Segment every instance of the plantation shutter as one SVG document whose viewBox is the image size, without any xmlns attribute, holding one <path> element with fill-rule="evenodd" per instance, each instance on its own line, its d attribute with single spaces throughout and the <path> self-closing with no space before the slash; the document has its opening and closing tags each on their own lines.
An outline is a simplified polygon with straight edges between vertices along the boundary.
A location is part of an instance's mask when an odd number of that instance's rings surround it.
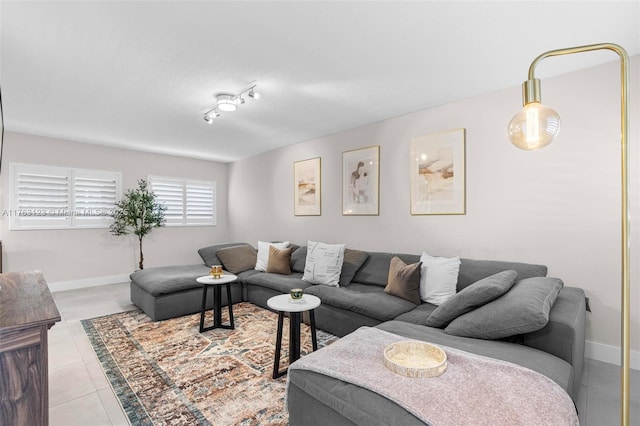
<svg viewBox="0 0 640 426">
<path fill-rule="evenodd" d="M 158 202 L 166 206 L 165 216 L 167 225 L 216 225 L 216 183 L 211 181 L 202 181 L 153 176 L 148 176 L 149 182 Z"/>
<path fill-rule="evenodd" d="M 12 207 L 10 211 L 12 228 L 21 227 L 38 228 L 68 226 L 68 215 L 70 211 L 70 195 L 69 174 L 64 170 L 53 168 L 47 168 L 35 169 L 23 166 L 17 166 L 12 169 L 13 175 L 12 182 L 14 186 Z"/>
<path fill-rule="evenodd" d="M 215 225 L 216 221 L 215 216 L 215 182 L 191 181 L 186 181 L 186 224 L 202 224 Z"/>
<path fill-rule="evenodd" d="M 119 196 L 119 182 L 112 174 L 98 173 L 74 172 L 74 220 L 76 225 L 81 226 L 97 225 L 102 222 L 110 222 L 110 215 L 114 208 Z"/>
<path fill-rule="evenodd" d="M 52 229 L 82 227 L 108 227 L 111 222 L 110 214 L 121 193 L 121 175 L 117 172 L 111 172 L 17 163 L 10 163 L 11 193 L 11 208 L 4 214 L 11 216 L 10 229 Z"/>
<path fill-rule="evenodd" d="M 166 206 L 165 216 L 167 225 L 174 224 L 184 224 L 184 183 L 180 180 L 173 180 L 157 177 L 149 177 L 148 180 L 151 185 L 151 190 L 156 196 L 156 201 Z"/>
</svg>

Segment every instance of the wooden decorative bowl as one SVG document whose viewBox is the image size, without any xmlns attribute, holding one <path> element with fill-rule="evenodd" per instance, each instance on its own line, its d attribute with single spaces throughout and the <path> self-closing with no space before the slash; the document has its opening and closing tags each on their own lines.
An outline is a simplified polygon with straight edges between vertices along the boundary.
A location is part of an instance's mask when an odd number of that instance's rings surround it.
<svg viewBox="0 0 640 426">
<path fill-rule="evenodd" d="M 388 369 L 397 374 L 412 378 L 426 378 L 439 376 L 447 369 L 447 360 L 446 353 L 439 347 L 426 342 L 412 341 L 401 341 L 386 346 L 384 350 L 384 364 Z"/>
</svg>

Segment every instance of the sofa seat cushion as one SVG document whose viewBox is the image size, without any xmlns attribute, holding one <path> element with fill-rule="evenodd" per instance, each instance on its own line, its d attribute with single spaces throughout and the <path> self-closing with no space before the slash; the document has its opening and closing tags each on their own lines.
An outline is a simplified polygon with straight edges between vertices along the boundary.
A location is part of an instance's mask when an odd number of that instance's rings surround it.
<svg viewBox="0 0 640 426">
<path fill-rule="evenodd" d="M 138 285 L 141 289 L 155 297 L 165 294 L 169 294 L 201 287 L 203 286 L 195 280 L 199 277 L 209 275 L 210 268 L 202 263 L 196 265 L 184 265 L 161 267 L 156 267 L 140 270 L 135 272 L 130 275 L 130 279 Z"/>
<path fill-rule="evenodd" d="M 399 321 L 390 321 L 377 326 L 377 328 L 412 339 L 426 341 L 438 345 L 446 346 L 489 357 L 514 363 L 538 372 L 548 377 L 562 387 L 575 399 L 573 383 L 576 379 L 573 375 L 573 370 L 571 364 L 557 357 L 546 352 L 518 344 L 503 341 L 487 340 L 448 335 L 441 329 L 417 325 Z"/>
<path fill-rule="evenodd" d="M 395 320 L 421 325 L 426 325 L 427 318 L 435 311 L 438 306 L 425 302 L 416 307 L 410 311 L 398 316 Z"/>
<path fill-rule="evenodd" d="M 353 283 L 348 287 L 331 287 L 319 285 L 312 286 L 305 289 L 305 293 L 314 295 L 320 298 L 323 304 L 346 310 L 351 311 L 382 321 L 387 321 L 395 318 L 398 316 L 415 308 L 415 304 L 404 299 L 384 293 L 384 288 L 372 285 Z"/>
<path fill-rule="evenodd" d="M 283 293 L 289 293 L 290 290 L 296 288 L 302 288 L 304 290 L 312 285 L 302 280 L 302 273 L 293 273 L 290 275 L 285 275 L 262 272 L 260 272 L 247 277 L 245 281 L 247 284 L 259 286 L 271 289 Z"/>
</svg>

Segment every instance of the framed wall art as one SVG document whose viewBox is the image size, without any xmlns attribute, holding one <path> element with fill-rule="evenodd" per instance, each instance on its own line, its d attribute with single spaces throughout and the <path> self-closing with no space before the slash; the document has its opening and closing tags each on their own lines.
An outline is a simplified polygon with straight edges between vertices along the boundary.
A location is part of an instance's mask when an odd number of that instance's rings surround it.
<svg viewBox="0 0 640 426">
<path fill-rule="evenodd" d="M 451 215 L 466 214 L 465 141 L 465 128 L 413 138 L 410 143 L 411 215 Z"/>
<path fill-rule="evenodd" d="M 379 145 L 355 150 L 343 152 L 343 215 L 379 215 Z"/>
<path fill-rule="evenodd" d="M 321 215 L 321 158 L 317 157 L 310 159 L 294 162 L 294 215 L 299 216 L 317 216 Z"/>
</svg>

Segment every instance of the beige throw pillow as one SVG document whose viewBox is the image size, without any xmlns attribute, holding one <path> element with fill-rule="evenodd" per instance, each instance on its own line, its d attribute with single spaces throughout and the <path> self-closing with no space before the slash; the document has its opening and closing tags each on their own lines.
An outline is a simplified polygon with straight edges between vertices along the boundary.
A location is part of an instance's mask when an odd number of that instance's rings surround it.
<svg viewBox="0 0 640 426">
<path fill-rule="evenodd" d="M 387 287 L 383 290 L 387 293 L 404 299 L 418 305 L 421 303 L 420 292 L 420 280 L 421 262 L 408 265 L 403 262 L 399 257 L 393 256 L 390 262 Z"/>
<path fill-rule="evenodd" d="M 277 243 L 272 243 L 268 242 L 258 241 L 258 245 L 257 258 L 255 266 L 255 269 L 259 271 L 265 272 L 267 268 L 269 253 L 269 247 L 274 246 L 279 249 L 284 249 L 290 246 L 288 241 Z"/>
<path fill-rule="evenodd" d="M 273 246 L 269 246 L 269 256 L 267 265 L 266 272 L 287 275 L 291 274 L 290 264 L 292 248 L 279 249 Z"/>
<path fill-rule="evenodd" d="M 257 255 L 256 249 L 248 245 L 242 245 L 218 250 L 216 254 L 226 270 L 234 274 L 238 274 L 247 270 L 253 269 L 256 263 Z"/>
</svg>

